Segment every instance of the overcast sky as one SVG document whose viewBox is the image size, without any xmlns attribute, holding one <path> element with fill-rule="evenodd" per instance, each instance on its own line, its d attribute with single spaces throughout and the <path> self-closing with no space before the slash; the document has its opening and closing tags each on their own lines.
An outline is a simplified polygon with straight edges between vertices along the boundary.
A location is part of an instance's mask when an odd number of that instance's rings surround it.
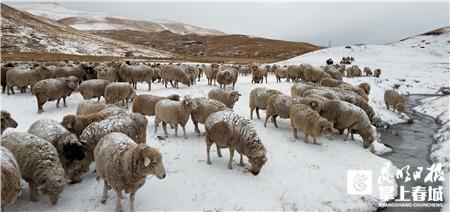
<svg viewBox="0 0 450 212">
<path fill-rule="evenodd" d="M 333 46 L 360 43 L 366 43 L 383 44 L 428 31 L 440 27 L 449 26 L 449 1 L 438 3 L 426 3 L 402 2 L 392 3 L 362 2 L 358 3 L 352 2 L 342 3 L 331 2 L 325 3 L 297 2 L 261 2 L 257 3 L 229 2 L 142 2 L 59 2 L 65 6 L 73 9 L 86 10 L 96 12 L 104 12 L 110 15 L 127 17 L 146 20 L 163 19 L 178 21 L 202 27 L 214 28 L 227 33 L 245 34 L 263 37 L 295 41 L 304 41 L 319 45 L 327 46 L 330 40 Z"/>
</svg>

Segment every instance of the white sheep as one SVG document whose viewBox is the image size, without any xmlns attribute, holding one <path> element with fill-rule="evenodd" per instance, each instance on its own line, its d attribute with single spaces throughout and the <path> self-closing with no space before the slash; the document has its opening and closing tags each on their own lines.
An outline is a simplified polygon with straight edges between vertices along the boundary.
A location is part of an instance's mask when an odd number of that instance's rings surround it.
<svg viewBox="0 0 450 212">
<path fill-rule="evenodd" d="M 78 140 L 77 136 L 70 132 L 57 122 L 58 121 L 47 119 L 43 119 L 35 122 L 28 128 L 28 133 L 35 135 L 51 143 L 56 149 L 58 153 L 59 159 L 65 171 L 65 176 L 69 179 L 71 179 L 73 183 L 79 182 L 79 179 L 73 178 L 74 174 L 72 173 L 79 168 L 81 160 L 84 160 L 85 155 L 82 143 Z"/>
<path fill-rule="evenodd" d="M 37 100 L 38 108 L 38 113 L 44 112 L 43 105 L 48 101 L 52 101 L 57 100 L 56 107 L 59 107 L 59 103 L 62 98 L 63 100 L 64 107 L 67 107 L 66 102 L 66 98 L 71 95 L 72 92 L 78 88 L 78 79 L 73 76 L 69 76 L 71 77 L 64 78 L 48 79 L 42 80 L 36 83 L 33 87 L 32 94 L 36 96 Z"/>
<path fill-rule="evenodd" d="M 89 166 L 93 159 L 93 155 L 94 149 L 100 139 L 104 136 L 112 132 L 120 132 L 125 134 L 131 138 L 137 143 L 146 143 L 147 128 L 148 122 L 147 118 L 141 114 L 133 113 L 123 113 L 118 115 L 110 117 L 104 120 L 97 122 L 92 123 L 85 128 L 79 138 L 80 142 L 84 144 L 86 155 L 85 159 L 81 163 L 80 169 L 76 171 L 76 174 L 81 175 L 89 170 Z"/>
<path fill-rule="evenodd" d="M 290 115 L 291 125 L 293 129 L 293 134 L 295 139 L 298 138 L 297 134 L 297 130 L 302 130 L 305 134 L 304 142 L 308 144 L 308 136 L 311 135 L 315 144 L 318 144 L 317 139 L 322 136 L 331 135 L 333 128 L 333 124 L 324 118 L 321 117 L 317 111 L 315 111 L 308 106 L 303 104 L 296 104 L 291 107 L 290 111 Z"/>
<path fill-rule="evenodd" d="M 205 97 L 197 97 L 193 99 L 196 104 L 197 104 L 197 108 L 191 112 L 191 118 L 193 123 L 195 127 L 195 132 L 199 134 L 200 135 L 201 133 L 198 127 L 198 123 L 204 124 L 209 115 L 215 112 L 226 110 L 228 110 L 228 109 L 225 104 L 216 100 L 207 98 Z"/>
<path fill-rule="evenodd" d="M 219 84 L 220 88 L 221 88 L 225 89 L 226 85 L 232 84 L 232 90 L 234 90 L 238 77 L 238 73 L 236 70 L 229 68 L 227 68 L 222 70 L 217 73 L 216 80 Z"/>
<path fill-rule="evenodd" d="M 148 175 L 155 175 L 160 179 L 164 179 L 166 175 L 161 153 L 156 149 L 144 144 L 136 144 L 133 140 L 123 133 L 114 132 L 104 136 L 98 143 L 94 150 L 94 157 L 96 165 L 96 171 L 99 177 L 104 180 L 104 187 L 101 202 L 106 204 L 108 188 L 110 187 L 116 192 L 116 211 L 122 211 L 122 207 L 121 203 L 122 197 L 122 190 L 130 194 L 130 211 L 135 212 L 135 194 L 139 188 L 143 186 Z"/>
<path fill-rule="evenodd" d="M 266 150 L 254 127 L 249 120 L 231 111 L 220 111 L 211 114 L 205 122 L 205 139 L 207 146 L 207 164 L 212 164 L 210 158 L 210 151 L 211 145 L 215 143 L 217 148 L 217 153 L 219 157 L 222 157 L 220 150 L 220 148 L 228 148 L 230 152 L 230 157 L 227 168 L 232 169 L 232 163 L 235 149 L 240 155 L 240 166 L 244 166 L 243 155 L 247 156 L 251 165 L 250 172 L 255 175 L 258 175 L 262 167 L 267 162 Z"/>
<path fill-rule="evenodd" d="M 393 111 L 397 110 L 399 113 L 404 111 L 406 106 L 406 99 L 396 91 L 394 90 L 386 90 L 384 94 L 384 100 L 387 108 L 389 111 L 389 106 L 393 106 Z"/>
<path fill-rule="evenodd" d="M 0 150 L 1 182 L 1 210 L 4 211 L 7 206 L 14 202 L 21 193 L 21 189 L 20 185 L 21 181 L 21 175 L 19 166 L 17 161 L 13 154 L 6 148 L 0 145 Z"/>
<path fill-rule="evenodd" d="M 250 93 L 249 101 L 250 113 L 250 119 L 253 119 L 253 112 L 256 108 L 256 114 L 258 119 L 260 119 L 259 109 L 264 110 L 268 107 L 267 106 L 269 97 L 275 94 L 283 94 L 279 91 L 274 89 L 268 89 L 264 87 L 254 88 Z"/>
<path fill-rule="evenodd" d="M 332 123 L 335 129 L 342 130 L 348 130 L 345 140 L 347 139 L 349 134 L 351 134 L 353 140 L 353 133 L 359 134 L 363 139 L 363 147 L 368 148 L 376 140 L 377 134 L 374 126 L 372 126 L 370 121 L 368 117 L 364 111 L 360 108 L 352 104 L 343 101 L 337 100 L 330 100 L 324 104 L 320 115 L 325 118 Z"/>
<path fill-rule="evenodd" d="M 155 127 L 154 132 L 156 135 L 159 124 L 162 122 L 162 124 L 165 136 L 167 137 L 168 135 L 166 127 L 166 124 L 169 124 L 175 128 L 175 136 L 178 136 L 178 124 L 182 126 L 184 138 L 187 138 L 185 126 L 190 116 L 191 112 L 197 108 L 197 104 L 190 97 L 186 97 L 181 101 L 175 101 L 167 99 L 160 100 L 155 106 Z"/>
<path fill-rule="evenodd" d="M 106 106 L 106 104 L 102 102 L 96 102 L 89 100 L 83 100 L 78 103 L 77 108 L 76 115 L 88 115 L 88 114 L 97 112 L 105 108 Z"/>
<path fill-rule="evenodd" d="M 132 83 L 133 88 L 137 90 L 137 83 L 143 81 L 147 82 L 148 86 L 148 91 L 150 91 L 154 73 L 152 68 L 146 65 L 135 65 L 131 66 L 126 63 L 127 62 L 122 62 L 119 67 L 119 74 L 120 78 L 125 80 L 127 82 Z"/>
<path fill-rule="evenodd" d="M 98 98 L 97 101 L 100 101 L 100 98 L 104 96 L 106 86 L 111 83 L 110 82 L 110 81 L 103 79 L 90 79 L 92 80 L 87 80 L 81 83 L 78 90 L 85 100 L 88 100 L 92 98 Z"/>
<path fill-rule="evenodd" d="M 220 89 L 211 89 L 208 93 L 208 98 L 213 99 L 214 99 L 223 103 L 229 108 L 231 109 L 233 108 L 235 103 L 240 99 L 238 98 L 242 95 L 237 91 L 227 91 Z"/>
<path fill-rule="evenodd" d="M 104 95 L 107 104 L 112 104 L 119 101 L 122 101 L 122 106 L 125 106 L 128 110 L 128 101 L 133 99 L 136 93 L 134 88 L 130 84 L 126 83 L 111 83 L 106 86 Z"/>
<path fill-rule="evenodd" d="M 10 150 L 14 155 L 19 165 L 22 178 L 29 184 L 30 190 L 30 197 L 31 201 L 37 201 L 39 191 L 45 194 L 49 195 L 52 204 L 56 204 L 60 195 L 64 189 L 65 185 L 64 170 L 59 160 L 58 153 L 55 147 L 51 143 L 32 134 L 15 132 L 12 132 L 2 136 L 2 145 Z"/>
</svg>

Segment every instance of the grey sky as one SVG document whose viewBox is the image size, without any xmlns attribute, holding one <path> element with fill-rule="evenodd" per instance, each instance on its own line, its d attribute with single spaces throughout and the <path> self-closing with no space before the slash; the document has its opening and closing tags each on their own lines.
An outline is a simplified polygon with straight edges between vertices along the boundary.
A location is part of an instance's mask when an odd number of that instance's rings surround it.
<svg viewBox="0 0 450 212">
<path fill-rule="evenodd" d="M 240 2 L 223 2 L 219 3 L 209 2 L 123 2 L 60 2 L 61 4 L 73 9 L 86 10 L 97 12 L 103 12 L 115 16 L 120 16 L 146 20 L 163 19 L 178 21 L 198 26 L 217 29 L 228 33 L 245 34 L 277 39 L 311 42 L 315 44 L 327 46 L 330 39 L 333 46 L 358 43 L 370 43 L 381 44 L 393 41 L 441 27 L 449 25 L 449 2 L 433 3 L 378 3 L 374 2 L 352 3 L 342 3 L 274 2 L 244 3 Z"/>
</svg>

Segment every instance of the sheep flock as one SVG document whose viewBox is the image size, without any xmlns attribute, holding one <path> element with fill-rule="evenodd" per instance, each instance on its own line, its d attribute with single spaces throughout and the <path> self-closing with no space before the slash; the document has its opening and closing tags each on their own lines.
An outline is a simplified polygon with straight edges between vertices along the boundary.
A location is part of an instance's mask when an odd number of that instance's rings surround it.
<svg viewBox="0 0 450 212">
<path fill-rule="evenodd" d="M 61 99 L 65 108 L 69 103 L 78 105 L 77 110 L 67 114 L 60 120 L 42 119 L 34 123 L 18 123 L 13 119 L 21 114 L 10 114 L 7 108 L 2 108 L 1 116 L 2 140 L 2 210 L 13 204 L 20 192 L 18 184 L 20 177 L 28 183 L 31 191 L 30 201 L 38 201 L 39 192 L 48 196 L 53 204 L 58 204 L 59 195 L 66 189 L 75 189 L 83 180 L 91 165 L 95 164 L 97 178 L 103 180 L 104 188 L 99 193 L 99 201 L 106 205 L 109 189 L 116 193 L 116 211 L 123 211 L 121 201 L 123 192 L 129 193 L 130 211 L 135 211 L 135 193 L 145 184 L 147 176 L 152 175 L 160 179 L 170 178 L 170 170 L 160 150 L 154 148 L 149 140 L 153 132 L 161 141 L 173 136 L 178 136 L 178 125 L 182 127 L 184 139 L 189 140 L 190 136 L 201 137 L 205 140 L 202 159 L 206 163 L 190 165 L 212 165 L 211 146 L 215 148 L 218 157 L 222 157 L 221 149 L 229 149 L 228 169 L 232 169 L 235 151 L 240 155 L 239 166 L 247 167 L 248 172 L 256 176 L 264 172 L 264 166 L 271 161 L 270 146 L 265 146 L 263 138 L 255 127 L 256 122 L 268 128 L 285 128 L 289 125 L 277 125 L 277 119 L 287 119 L 295 141 L 302 132 L 305 144 L 321 146 L 320 137 L 331 139 L 344 133 L 353 140 L 360 141 L 362 147 L 373 151 L 373 144 L 378 138 L 375 121 L 378 117 L 369 103 L 370 83 L 353 85 L 342 80 L 346 77 L 380 77 L 382 71 L 376 67 L 364 67 L 363 71 L 356 65 L 332 64 L 328 61 L 318 68 L 308 64 L 299 64 L 286 66 L 259 64 L 172 64 L 137 62 L 65 62 L 48 63 L 24 62 L 8 62 L 1 65 L 3 94 L 8 95 L 27 95 L 36 100 L 36 105 L 25 105 L 43 116 L 52 112 L 44 109 L 44 104 L 55 100 L 57 108 Z M 235 88 L 241 83 L 254 84 L 249 96 L 248 109 L 250 116 L 246 117 L 236 111 L 235 103 L 240 101 L 243 92 Z M 395 90 L 388 90 L 384 95 L 386 107 L 401 112 L 405 109 L 405 98 Z M 198 85 L 201 78 L 206 78 L 210 89 L 202 95 L 183 92 L 183 88 Z M 284 93 L 267 85 L 267 78 L 273 78 L 279 83 L 290 83 L 292 93 Z M 171 91 L 165 96 L 159 96 L 151 91 L 159 86 Z M 31 125 L 27 133 L 12 130 L 19 125 Z M 70 95 L 80 95 L 84 100 L 80 102 L 70 102 Z M 196 131 L 191 133 L 185 129 L 190 118 Z M 139 89 L 137 83 L 144 83 L 146 89 Z M 157 132 L 160 122 L 164 133 Z M 154 115 L 154 123 L 146 120 Z M 168 129 L 174 129 L 174 135 L 168 133 Z M 204 125 L 204 130 L 199 130 L 199 124 Z M 313 137 L 313 142 L 308 142 L 308 136 Z M 354 139 L 354 134 L 359 135 L 361 139 Z M 148 130 L 153 123 L 154 131 Z M 255 110 L 257 119 L 252 118 Z M 266 114 L 260 114 L 264 109 Z M 246 156 L 249 163 L 245 163 Z"/>
</svg>

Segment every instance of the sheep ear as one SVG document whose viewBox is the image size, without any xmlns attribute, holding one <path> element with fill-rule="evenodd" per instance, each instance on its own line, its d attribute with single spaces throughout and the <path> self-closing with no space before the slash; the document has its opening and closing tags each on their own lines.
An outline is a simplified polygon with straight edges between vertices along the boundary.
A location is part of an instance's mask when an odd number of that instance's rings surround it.
<svg viewBox="0 0 450 212">
<path fill-rule="evenodd" d="M 318 104 L 315 102 L 311 102 L 311 106 L 314 107 Z"/>
<path fill-rule="evenodd" d="M 146 157 L 144 160 L 144 166 L 147 167 L 151 162 L 151 160 L 150 159 Z"/>
</svg>

